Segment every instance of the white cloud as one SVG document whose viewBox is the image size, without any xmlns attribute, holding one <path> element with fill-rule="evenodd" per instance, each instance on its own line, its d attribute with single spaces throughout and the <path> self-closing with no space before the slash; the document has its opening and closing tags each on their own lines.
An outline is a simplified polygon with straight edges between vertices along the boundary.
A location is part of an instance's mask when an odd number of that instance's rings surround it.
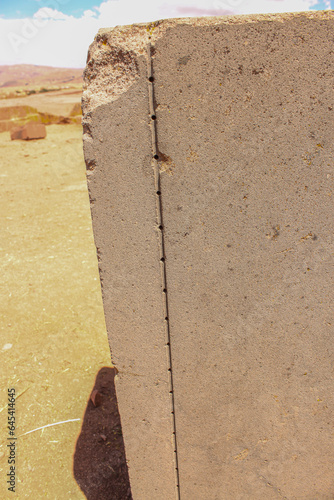
<svg viewBox="0 0 334 500">
<path fill-rule="evenodd" d="M 256 3 L 251 0 L 245 0 L 243 4 L 239 6 L 248 14 L 265 13 L 275 13 L 308 11 L 311 7 L 317 3 L 317 0 L 256 0 Z"/>
<path fill-rule="evenodd" d="M 84 67 L 88 48 L 99 28 L 142 22 L 147 22 L 170 17 L 185 17 L 205 15 L 221 15 L 231 13 L 242 14 L 304 11 L 309 10 L 318 0 L 153 0 L 107 0 L 91 10 L 86 10 L 79 19 L 65 14 L 61 11 L 62 0 L 43 0 L 44 7 L 39 8 L 32 18 L 11 20 L 0 18 L 0 64 L 17 64 L 22 63 L 68 67 Z M 330 0 L 326 0 L 326 4 L 330 7 Z"/>
<path fill-rule="evenodd" d="M 97 16 L 97 12 L 95 10 L 95 12 L 91 10 L 87 10 L 85 11 L 84 12 L 83 17 L 95 17 Z"/>
<path fill-rule="evenodd" d="M 58 20 L 67 20 L 72 18 L 72 16 L 68 16 L 60 11 L 56 10 L 58 9 L 53 9 L 49 7 L 42 7 L 34 14 L 33 19 L 37 19 Z"/>
<path fill-rule="evenodd" d="M 171 0 L 163 5 L 162 1 L 160 11 L 168 15 L 165 17 L 186 17 L 207 15 L 212 16 L 216 15 L 237 14 L 266 13 L 296 12 L 309 10 L 311 6 L 316 4 L 318 0 L 213 0 L 209 1 L 201 0 Z"/>
</svg>

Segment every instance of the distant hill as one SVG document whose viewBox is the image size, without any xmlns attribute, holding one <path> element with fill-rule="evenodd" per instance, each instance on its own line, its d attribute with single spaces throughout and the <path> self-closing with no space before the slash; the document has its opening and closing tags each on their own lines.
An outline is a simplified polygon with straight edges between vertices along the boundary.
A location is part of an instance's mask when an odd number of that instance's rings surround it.
<svg viewBox="0 0 334 500">
<path fill-rule="evenodd" d="M 11 130 L 15 126 L 23 125 L 29 121 L 48 124 L 57 123 L 81 123 L 81 108 L 80 104 L 82 91 L 83 75 L 83 69 L 56 68 L 44 66 L 26 65 L 11 65 L 7 66 L 0 66 L 0 132 Z"/>
<path fill-rule="evenodd" d="M 78 84 L 82 84 L 82 77 L 83 69 L 59 68 L 23 64 L 21 65 L 12 65 L 0 66 L 0 88 L 17 87 L 21 87 L 28 86 L 32 87 L 41 86 L 60 86 Z"/>
</svg>

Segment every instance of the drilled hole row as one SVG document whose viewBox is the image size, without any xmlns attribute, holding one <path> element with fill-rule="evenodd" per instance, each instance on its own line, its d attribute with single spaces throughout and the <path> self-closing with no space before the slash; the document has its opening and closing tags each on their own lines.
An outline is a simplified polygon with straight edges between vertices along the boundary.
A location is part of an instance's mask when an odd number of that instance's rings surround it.
<svg viewBox="0 0 334 500">
<path fill-rule="evenodd" d="M 165 261 L 165 257 L 161 257 L 160 260 L 163 264 Z M 164 294 L 167 294 L 167 288 L 163 288 L 163 290 L 162 290 Z M 159 225 L 159 229 L 162 231 L 164 230 L 163 225 Z M 174 392 L 172 388 L 169 392 L 171 396 L 172 396 Z M 171 375 L 172 370 L 171 366 L 170 368 L 169 366 L 168 371 Z M 169 349 L 170 346 L 170 344 L 169 340 L 166 344 L 166 345 Z M 161 196 L 161 192 L 159 191 L 157 191 L 157 195 L 160 196 Z M 166 315 L 165 319 L 166 323 L 169 320 L 167 316 Z M 174 410 L 172 410 L 171 413 L 174 417 Z M 177 454 L 177 450 L 175 448 L 174 453 Z M 175 431 L 173 431 L 173 435 L 175 436 Z M 178 469 L 176 466 L 176 471 L 178 471 Z"/>
<path fill-rule="evenodd" d="M 173 391 L 172 370 L 171 364 L 168 370 L 171 377 L 171 387 L 169 392 L 173 400 L 173 404 L 171 414 L 174 420 L 174 428 L 173 435 L 175 440 L 174 443 L 174 453 L 176 457 L 175 470 L 176 470 L 177 478 L 176 486 L 179 490 L 179 473 L 177 455 L 175 424 L 174 403 Z M 164 285 L 166 286 L 162 289 L 165 298 L 166 308 L 166 312 L 168 312 L 167 297 L 167 292 L 166 283 L 164 279 Z M 153 103 L 152 101 L 151 110 L 151 120 L 154 121 L 157 119 L 154 109 Z M 163 241 L 162 243 L 162 257 L 160 258 L 160 262 L 165 263 L 165 259 L 163 247 Z M 165 316 L 165 320 L 167 324 L 167 330 L 169 331 L 169 320 L 168 316 Z M 154 82 L 154 77 L 149 75 L 148 81 L 152 83 Z M 159 155 L 154 153 L 153 158 L 155 160 L 159 160 Z M 165 229 L 161 223 L 158 227 L 161 232 Z M 161 191 L 157 189 L 156 194 L 159 198 L 161 195 Z M 170 349 L 170 343 L 168 339 L 166 346 Z M 159 209 L 161 212 L 161 205 L 159 201 Z M 153 91 L 150 95 L 153 97 Z M 168 355 L 170 356 L 170 350 Z M 171 357 L 170 359 L 170 364 L 171 362 Z M 157 151 L 157 149 L 154 150 Z M 168 334 L 169 339 L 169 333 Z"/>
</svg>

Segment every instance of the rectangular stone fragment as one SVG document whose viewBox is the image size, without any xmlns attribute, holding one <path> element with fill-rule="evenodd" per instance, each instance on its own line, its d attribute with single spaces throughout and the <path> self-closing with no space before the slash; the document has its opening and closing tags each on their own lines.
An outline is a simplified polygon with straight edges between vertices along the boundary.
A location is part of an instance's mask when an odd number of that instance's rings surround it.
<svg viewBox="0 0 334 500">
<path fill-rule="evenodd" d="M 100 30 L 90 49 L 85 75 L 84 110 L 84 144 L 95 238 L 98 251 L 104 307 L 113 361 L 119 371 L 116 385 L 134 500 L 161 499 L 204 500 L 293 499 L 329 499 L 334 497 L 333 462 L 333 414 L 334 404 L 333 355 L 334 225 L 333 216 L 333 132 L 334 16 L 332 10 L 304 13 L 167 20 L 154 23 Z"/>
<path fill-rule="evenodd" d="M 42 139 L 46 137 L 46 128 L 44 124 L 37 123 L 33 122 L 30 122 L 25 125 L 21 127 L 14 127 L 10 132 L 11 140 L 16 140 L 18 139 L 23 140 L 27 140 Z"/>
</svg>

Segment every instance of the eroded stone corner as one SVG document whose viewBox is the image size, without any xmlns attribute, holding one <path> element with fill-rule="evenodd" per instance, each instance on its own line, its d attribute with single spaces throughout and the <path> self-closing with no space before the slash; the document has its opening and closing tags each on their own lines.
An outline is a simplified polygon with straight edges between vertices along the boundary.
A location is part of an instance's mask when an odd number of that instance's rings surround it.
<svg viewBox="0 0 334 500">
<path fill-rule="evenodd" d="M 138 58 L 145 55 L 147 44 L 151 36 L 152 25 L 144 25 L 123 26 L 99 30 L 93 42 L 89 48 L 86 67 L 84 71 L 84 79 L 82 100 L 84 153 L 88 177 L 91 176 L 96 166 L 96 154 L 94 141 L 98 138 L 93 136 L 93 113 L 98 107 L 114 101 L 129 89 L 140 77 Z"/>
<path fill-rule="evenodd" d="M 129 88 L 139 77 L 139 72 L 138 57 L 145 54 L 147 44 L 150 39 L 150 35 L 151 31 L 150 24 L 146 25 L 142 25 L 118 26 L 120 27 L 100 29 L 89 49 L 87 59 L 86 67 L 84 71 L 84 81 L 82 103 L 82 107 L 84 118 L 97 107 L 115 100 Z"/>
</svg>

